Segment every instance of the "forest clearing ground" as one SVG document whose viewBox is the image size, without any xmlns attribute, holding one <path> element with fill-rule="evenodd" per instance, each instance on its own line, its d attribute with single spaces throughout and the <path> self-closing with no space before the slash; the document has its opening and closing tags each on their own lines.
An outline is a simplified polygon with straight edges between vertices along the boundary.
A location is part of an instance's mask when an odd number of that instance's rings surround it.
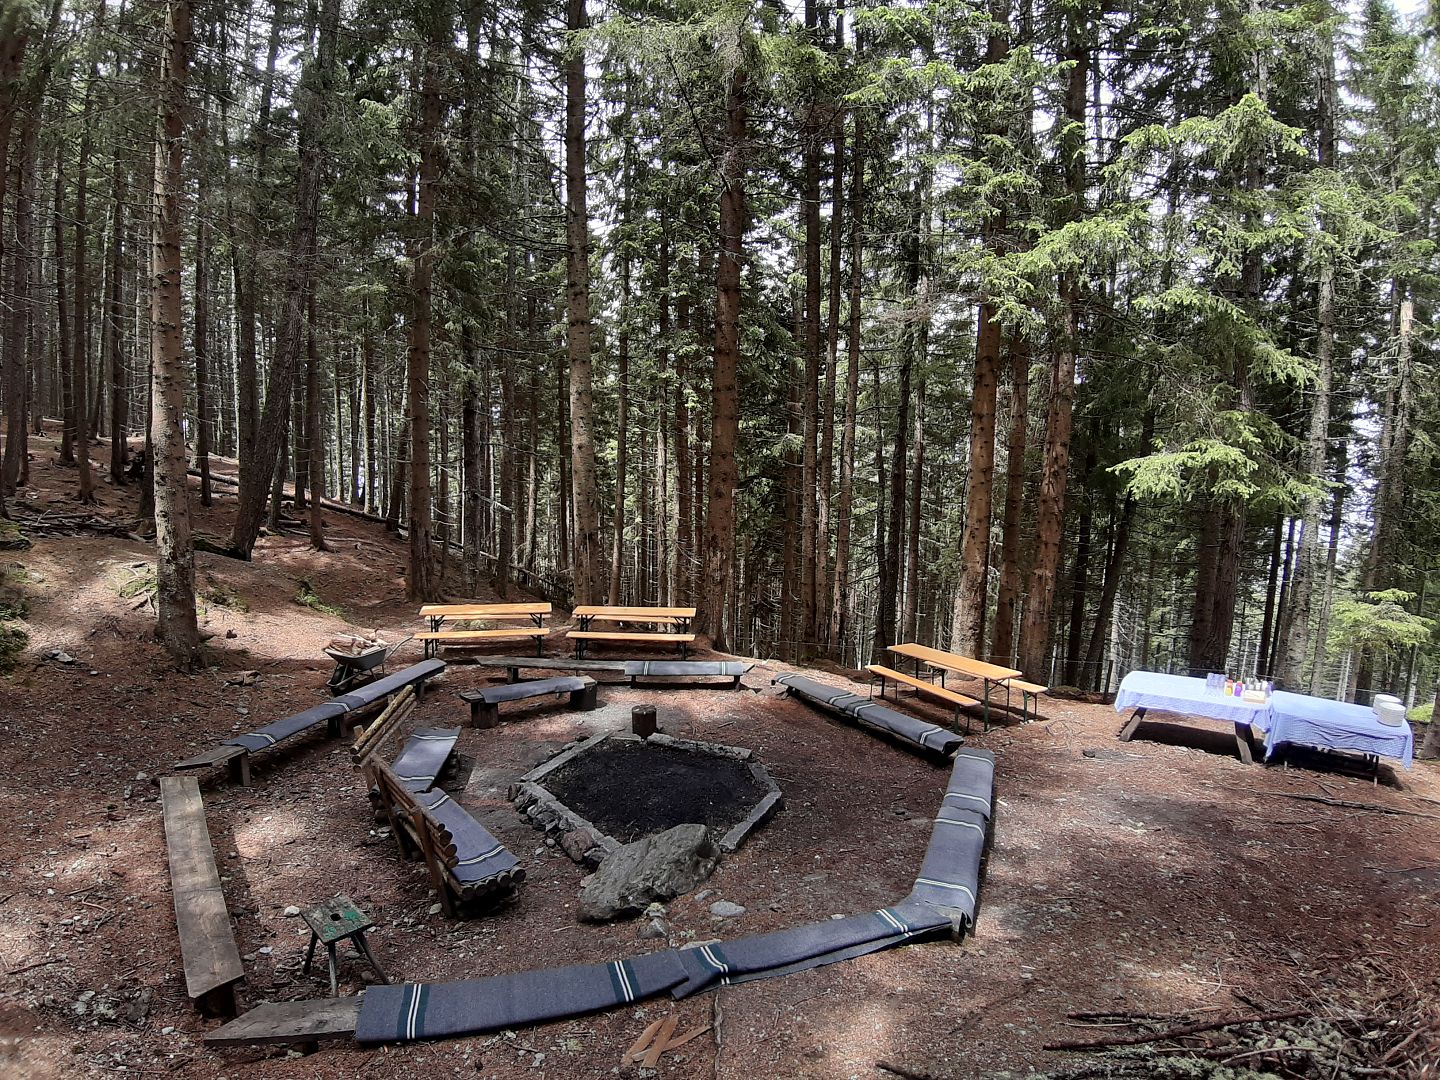
<svg viewBox="0 0 1440 1080">
<path fill-rule="evenodd" d="M 152 611 L 119 589 L 154 553 L 146 542 L 88 536 L 45 538 L 3 560 L 25 568 L 30 644 L 0 699 L 0 1073 L 42 1077 L 137 1075 L 208 1077 L 611 1076 L 625 1048 L 653 1018 L 678 1013 L 681 1031 L 720 1019 L 720 1028 L 662 1059 L 661 1076 L 874 1077 L 878 1059 L 941 1077 L 987 1077 L 1069 1064 L 1042 1044 L 1088 1034 L 1065 1019 L 1073 1010 L 1223 1015 L 1306 1000 L 1367 955 L 1433 991 L 1440 873 L 1434 819 L 1356 811 L 1276 797 L 1275 793 L 1314 794 L 1440 815 L 1440 772 L 1430 763 L 1399 774 L 1404 791 L 1330 773 L 1241 766 L 1227 730 L 1153 726 L 1165 740 L 1116 741 L 1120 720 L 1111 708 L 1042 698 L 1043 721 L 974 735 L 970 742 L 997 752 L 997 817 L 976 935 L 964 943 L 912 946 L 789 977 L 495 1036 L 377 1049 L 328 1047 L 301 1062 L 282 1051 L 206 1053 L 198 1040 L 206 1027 L 184 995 L 154 776 L 194 750 L 317 701 L 329 669 L 319 650 L 337 634 L 374 627 L 396 642 L 418 624 L 403 596 L 404 545 L 370 521 L 326 512 L 334 552 L 315 554 L 297 532 L 263 539 L 252 564 L 199 554 L 201 590 L 240 598 L 246 610 L 209 603 L 204 618 L 215 671 L 177 676 L 151 640 Z M 504 802 L 507 782 L 577 735 L 626 726 L 631 704 L 654 701 L 667 732 L 752 747 L 786 793 L 786 808 L 721 865 L 706 890 L 669 906 L 673 941 L 740 936 L 881 906 L 904 895 L 920 862 L 946 771 L 768 691 L 772 663 L 746 677 L 762 693 L 601 686 L 602 709 L 574 714 L 548 703 L 506 711 L 498 729 L 463 729 L 458 750 L 475 766 L 460 797 L 528 866 L 518 901 L 489 916 L 456 922 L 434 913 L 425 878 L 377 829 L 344 745 L 316 738 L 257 757 L 253 789 L 204 782 L 208 821 L 248 974 L 242 1004 L 324 995 L 325 972 L 301 976 L 304 927 L 282 911 L 346 891 L 376 919 L 372 945 L 392 978 L 456 979 L 649 951 L 636 922 L 587 927 L 574 920 L 581 869 L 550 849 Z M 417 724 L 463 724 L 466 709 L 455 694 L 504 673 L 456 663 L 423 702 Z M 53 441 L 35 439 L 31 507 L 72 509 L 73 472 L 55 467 Z M 220 488 L 214 510 L 197 510 L 199 532 L 223 536 L 234 498 Z M 133 516 L 136 491 L 99 485 L 102 515 Z M 300 579 L 353 622 L 297 603 Z M 723 897 L 748 909 L 741 918 L 716 919 L 708 904 Z M 358 991 L 363 965 L 345 965 L 342 992 Z M 389 668 L 419 657 L 413 642 Z"/>
</svg>

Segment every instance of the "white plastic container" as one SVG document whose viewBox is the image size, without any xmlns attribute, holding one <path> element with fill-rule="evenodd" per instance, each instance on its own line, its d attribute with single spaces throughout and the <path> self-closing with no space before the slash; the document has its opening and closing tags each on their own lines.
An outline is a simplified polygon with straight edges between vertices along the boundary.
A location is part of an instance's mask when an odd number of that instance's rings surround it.
<svg viewBox="0 0 1440 1080">
<path fill-rule="evenodd" d="M 1406 711 L 1402 702 L 1392 697 L 1387 700 L 1377 697 L 1374 703 L 1374 711 L 1377 719 L 1381 724 L 1392 727 L 1399 727 L 1404 723 Z"/>
</svg>

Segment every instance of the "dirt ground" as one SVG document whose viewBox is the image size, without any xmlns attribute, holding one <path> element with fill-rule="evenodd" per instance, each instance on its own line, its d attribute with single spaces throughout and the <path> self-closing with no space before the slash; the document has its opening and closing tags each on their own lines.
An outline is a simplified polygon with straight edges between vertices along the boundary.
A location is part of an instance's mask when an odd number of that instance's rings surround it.
<svg viewBox="0 0 1440 1080">
<path fill-rule="evenodd" d="M 103 536 L 35 537 L 31 551 L 0 553 L 29 602 L 29 647 L 0 693 L 0 1076 L 34 1077 L 591 1077 L 641 1074 L 619 1057 L 653 1019 L 678 1014 L 680 1032 L 708 1024 L 712 1030 L 661 1059 L 659 1076 L 881 1078 L 880 1060 L 921 1078 L 1016 1077 L 1074 1066 L 1076 1055 L 1043 1050 L 1045 1043 L 1094 1035 L 1068 1014 L 1114 1012 L 1208 1017 L 1322 999 L 1360 960 L 1434 995 L 1440 894 L 1440 770 L 1428 763 L 1369 782 L 1321 769 L 1242 766 L 1228 731 L 1206 724 L 1147 724 L 1143 737 L 1122 745 L 1113 708 L 1044 698 L 1039 723 L 1001 725 L 970 740 L 997 753 L 997 817 L 976 934 L 962 943 L 919 944 L 798 975 L 498 1035 L 377 1049 L 332 1044 L 303 1059 L 285 1049 L 206 1052 L 199 1039 L 208 1028 L 184 994 L 155 778 L 177 759 L 320 700 L 329 668 L 320 650 L 334 636 L 371 629 L 396 642 L 418 627 L 403 594 L 404 547 L 377 524 L 327 511 L 332 553 L 313 553 L 300 530 L 262 539 L 252 563 L 198 555 L 212 668 L 196 675 L 176 675 L 151 640 L 153 612 L 131 585 L 154 551 L 145 541 Z M 376 920 L 371 942 L 392 979 L 446 980 L 636 954 L 665 944 L 639 939 L 644 920 L 593 927 L 575 919 L 580 869 L 521 821 L 505 799 L 507 784 L 577 736 L 626 727 L 631 705 L 652 702 L 667 733 L 751 747 L 786 793 L 786 807 L 722 864 L 703 892 L 669 905 L 670 944 L 756 933 L 884 906 L 907 893 L 930 833 L 947 772 L 768 689 L 779 664 L 759 663 L 741 691 L 602 688 L 597 712 L 504 706 L 499 728 L 462 730 L 456 790 L 470 810 L 525 862 L 529 876 L 513 904 L 479 918 L 456 922 L 439 913 L 423 872 L 379 832 L 344 744 L 316 736 L 256 757 L 252 789 L 204 778 L 207 817 L 247 973 L 240 1006 L 326 995 L 324 970 L 302 975 L 304 926 L 283 911 L 347 892 Z M 493 668 L 456 662 L 427 695 L 414 724 L 463 724 L 466 708 L 455 694 L 504 675 Z M 52 441 L 36 440 L 26 512 L 73 513 L 73 471 L 58 468 Z M 136 492 L 100 485 L 100 516 L 133 521 Z M 198 512 L 200 533 L 221 537 L 234 500 L 222 490 L 214 508 Z M 1314 795 L 1408 812 L 1387 814 L 1288 798 Z M 343 618 L 297 603 L 302 580 Z M 347 962 L 341 993 L 359 992 L 368 973 Z M 708 910 L 720 898 L 745 907 L 744 915 L 720 919 Z M 420 655 L 412 641 L 389 669 Z"/>
</svg>

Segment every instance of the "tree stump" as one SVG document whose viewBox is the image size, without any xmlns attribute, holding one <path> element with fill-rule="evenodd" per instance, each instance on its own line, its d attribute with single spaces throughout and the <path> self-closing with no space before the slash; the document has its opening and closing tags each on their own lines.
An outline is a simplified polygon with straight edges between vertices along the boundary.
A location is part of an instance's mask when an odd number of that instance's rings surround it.
<svg viewBox="0 0 1440 1080">
<path fill-rule="evenodd" d="M 658 731 L 655 706 L 651 704 L 643 704 L 632 707 L 632 730 L 634 734 L 643 738 L 647 738 Z"/>
</svg>

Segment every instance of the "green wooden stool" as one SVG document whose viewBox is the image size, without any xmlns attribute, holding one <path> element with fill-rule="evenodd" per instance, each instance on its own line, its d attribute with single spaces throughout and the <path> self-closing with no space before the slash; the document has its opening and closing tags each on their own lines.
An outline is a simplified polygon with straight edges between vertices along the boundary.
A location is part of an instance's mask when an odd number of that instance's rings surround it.
<svg viewBox="0 0 1440 1080">
<path fill-rule="evenodd" d="M 339 895 L 326 902 L 303 911 L 302 917 L 312 932 L 303 969 L 307 975 L 310 970 L 317 944 L 324 943 L 328 954 L 331 997 L 338 997 L 338 970 L 337 947 L 340 941 L 351 938 L 357 951 L 377 973 L 382 983 L 388 984 L 388 979 L 368 947 L 364 932 L 374 924 L 349 896 Z"/>
</svg>

